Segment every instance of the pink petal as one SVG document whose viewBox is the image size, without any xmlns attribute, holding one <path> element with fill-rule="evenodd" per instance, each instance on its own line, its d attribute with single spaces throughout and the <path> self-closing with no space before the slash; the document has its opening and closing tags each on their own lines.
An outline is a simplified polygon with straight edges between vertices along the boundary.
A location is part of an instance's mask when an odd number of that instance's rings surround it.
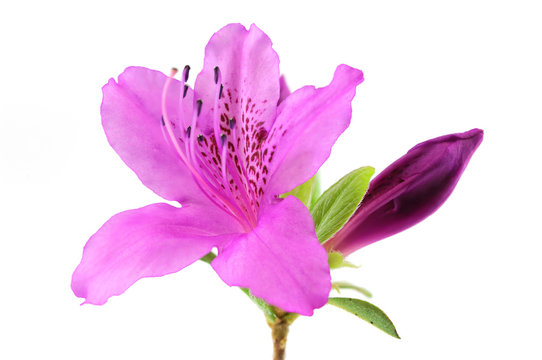
<svg viewBox="0 0 542 360">
<path fill-rule="evenodd" d="M 272 196 L 287 192 L 311 178 L 329 156 L 333 145 L 341 133 L 349 126 L 351 115 L 351 102 L 355 94 L 356 86 L 363 81 L 363 72 L 345 65 L 340 65 L 336 70 L 332 81 L 329 86 L 317 89 L 311 86 L 304 87 L 289 95 L 279 107 L 279 115 L 272 128 L 264 152 L 264 160 L 271 176 L 268 187 L 265 191 L 268 195 Z"/>
<path fill-rule="evenodd" d="M 262 298 L 271 304 L 277 306 L 286 311 L 307 315 L 312 315 L 314 309 L 326 305 L 331 287 L 331 281 L 326 251 L 318 242 L 310 214 L 303 204 L 295 197 L 291 196 L 278 203 L 270 205 L 263 209 L 257 227 L 249 233 L 230 237 L 232 241 L 219 248 L 219 256 L 212 262 L 212 266 L 224 282 L 232 286 L 248 287 L 254 296 Z"/>
<path fill-rule="evenodd" d="M 105 303 L 109 297 L 121 294 L 142 277 L 154 277 L 176 272 L 202 257 L 215 246 L 219 245 L 221 237 L 214 235 L 222 233 L 239 232 L 238 228 L 226 218 L 212 215 L 207 208 L 194 205 L 177 208 L 159 202 L 139 209 L 125 211 L 114 216 L 103 225 L 89 240 L 84 249 L 82 260 L 72 276 L 72 289 L 76 296 L 86 299 L 85 303 L 100 305 Z"/>
<path fill-rule="evenodd" d="M 140 67 L 129 67 L 119 76 L 118 83 L 112 78 L 103 88 L 103 100 L 101 108 L 102 123 L 109 142 L 121 158 L 136 174 L 145 185 L 157 194 L 168 200 L 184 201 L 198 199 L 208 202 L 193 180 L 191 175 L 164 136 L 161 124 L 161 96 L 163 87 L 167 77 L 160 72 Z M 184 104 L 190 104 L 190 108 L 179 111 L 179 98 L 180 84 L 177 80 L 171 84 L 168 99 L 168 112 L 171 120 L 175 125 L 176 130 L 180 131 L 183 126 L 181 116 L 190 116 L 192 100 L 186 100 Z M 193 96 L 190 91 L 189 97 Z"/>
<path fill-rule="evenodd" d="M 213 118 L 209 113 L 214 106 L 217 95 L 217 85 L 214 80 L 215 74 L 215 67 L 219 66 L 221 77 L 221 82 L 224 88 L 222 100 L 220 106 L 220 113 L 226 113 L 228 119 L 235 118 L 238 124 L 244 124 L 245 118 L 254 117 L 254 122 L 263 122 L 264 126 L 268 129 L 275 116 L 280 89 L 279 80 L 279 59 L 272 47 L 272 43 L 268 36 L 253 24 L 248 31 L 240 24 L 229 24 L 213 35 L 206 47 L 204 65 L 203 69 L 197 78 L 195 86 L 196 96 L 203 101 L 202 122 L 207 118 L 208 124 L 199 124 L 202 129 L 213 129 L 213 124 L 209 123 Z"/>
</svg>

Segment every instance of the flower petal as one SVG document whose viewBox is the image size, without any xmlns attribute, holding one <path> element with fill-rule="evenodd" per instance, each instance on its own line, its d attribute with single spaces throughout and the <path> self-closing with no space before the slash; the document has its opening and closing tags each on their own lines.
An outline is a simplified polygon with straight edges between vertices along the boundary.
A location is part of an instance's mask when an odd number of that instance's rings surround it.
<svg viewBox="0 0 542 360">
<path fill-rule="evenodd" d="M 175 200 L 180 202 L 197 199 L 207 200 L 195 183 L 190 173 L 165 138 L 161 124 L 161 94 L 167 76 L 157 71 L 139 67 L 129 67 L 119 76 L 118 83 L 112 78 L 103 88 L 103 100 L 101 108 L 102 123 L 109 142 L 121 158 L 136 174 L 145 185 L 157 194 L 168 200 Z M 178 105 L 180 86 L 179 81 L 172 81 L 168 95 L 168 113 L 178 132 L 184 126 L 182 117 L 190 116 L 192 100 L 187 98 L 184 104 L 190 104 L 190 108 L 180 110 Z M 187 97 L 192 97 L 191 90 Z"/>
<path fill-rule="evenodd" d="M 89 240 L 84 249 L 82 260 L 72 276 L 72 289 L 76 296 L 86 299 L 85 303 L 100 305 L 105 303 L 109 297 L 121 294 L 142 277 L 154 277 L 176 272 L 202 257 L 221 242 L 221 237 L 214 235 L 239 231 L 236 225 L 226 218 L 218 216 L 212 216 L 205 207 L 193 205 L 176 208 L 167 204 L 159 203 L 138 209 L 125 211 L 114 216 L 103 225 Z"/>
<path fill-rule="evenodd" d="M 326 251 L 318 242 L 310 214 L 303 204 L 292 195 L 280 202 L 268 206 L 262 210 L 258 226 L 249 233 L 231 237 L 231 241 L 219 247 L 219 255 L 211 264 L 223 281 L 232 286 L 248 287 L 254 296 L 261 298 L 285 311 L 294 312 L 304 315 L 312 315 L 314 309 L 326 304 L 331 286 L 331 280 Z"/>
<path fill-rule="evenodd" d="M 334 238 L 324 244 L 328 250 L 335 250 L 347 255 L 360 248 L 404 230 L 418 223 L 436 211 L 446 200 L 451 194 L 474 152 L 480 144 L 483 138 L 483 130 L 474 129 L 467 132 L 443 136 L 419 144 L 380 173 L 370 184 L 369 189 L 360 207 L 344 228 L 339 231 Z"/>
<path fill-rule="evenodd" d="M 203 101 L 201 122 L 207 121 L 207 124 L 200 124 L 201 129 L 213 129 L 211 110 L 214 106 L 217 95 L 217 84 L 215 84 L 215 67 L 219 66 L 224 92 L 221 104 L 220 114 L 227 113 L 227 119 L 235 118 L 238 124 L 245 122 L 245 118 L 254 117 L 254 122 L 263 122 L 264 126 L 268 129 L 276 114 L 276 107 L 279 97 L 280 89 L 279 80 L 280 76 L 278 56 L 272 47 L 272 43 L 268 36 L 255 25 L 252 25 L 248 31 L 240 24 L 229 24 L 214 34 L 207 45 L 205 51 L 204 67 L 197 78 L 195 86 L 196 96 Z"/>
<path fill-rule="evenodd" d="M 270 176 L 268 188 L 264 191 L 271 196 L 286 193 L 311 178 L 329 156 L 333 145 L 341 133 L 349 126 L 351 115 L 351 102 L 355 94 L 356 86 L 363 81 L 363 72 L 345 65 L 340 65 L 336 70 L 332 81 L 329 86 L 317 89 L 311 86 L 303 87 L 288 96 L 279 108 L 279 114 L 268 137 L 264 154 L 264 162 L 269 169 Z"/>
</svg>

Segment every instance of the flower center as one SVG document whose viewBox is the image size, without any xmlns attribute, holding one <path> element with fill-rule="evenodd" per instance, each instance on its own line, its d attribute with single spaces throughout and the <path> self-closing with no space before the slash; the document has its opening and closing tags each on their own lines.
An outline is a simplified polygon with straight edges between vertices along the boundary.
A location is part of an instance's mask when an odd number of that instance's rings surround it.
<svg viewBox="0 0 542 360">
<path fill-rule="evenodd" d="M 191 67 L 185 66 L 181 78 L 180 109 L 177 122 L 181 123 L 184 131 L 178 129 L 175 121 L 169 117 L 167 109 L 167 97 L 170 86 L 177 70 L 173 68 L 164 86 L 162 96 L 162 128 L 167 142 L 171 144 L 183 163 L 190 171 L 201 190 L 210 200 L 236 218 L 247 231 L 256 226 L 257 216 L 263 190 L 262 180 L 265 185 L 268 172 L 263 160 L 267 151 L 262 151 L 263 144 L 268 135 L 261 123 L 254 124 L 254 113 L 250 119 L 242 113 L 242 122 L 239 124 L 234 115 L 228 115 L 230 104 L 234 107 L 231 89 L 227 89 L 229 101 L 224 98 L 225 89 L 219 67 L 214 67 L 214 82 L 215 88 L 214 105 L 209 114 L 202 115 L 202 103 L 186 84 Z M 186 120 L 190 111 L 184 114 L 185 102 L 189 100 L 189 93 L 192 98 L 191 120 L 189 126 Z M 254 112 L 255 103 L 251 105 L 251 101 L 249 97 L 244 105 L 242 98 L 240 106 L 245 106 L 248 114 Z M 205 132 L 199 122 L 212 122 L 212 130 Z M 219 110 L 222 104 L 223 111 Z"/>
</svg>

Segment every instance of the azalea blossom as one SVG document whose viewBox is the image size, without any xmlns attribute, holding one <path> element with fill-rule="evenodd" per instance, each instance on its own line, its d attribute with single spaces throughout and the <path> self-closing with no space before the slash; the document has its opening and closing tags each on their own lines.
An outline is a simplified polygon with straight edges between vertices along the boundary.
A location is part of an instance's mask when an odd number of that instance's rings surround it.
<svg viewBox="0 0 542 360">
<path fill-rule="evenodd" d="M 300 201 L 292 196 L 281 199 L 277 197 L 310 179 L 328 157 L 337 138 L 349 125 L 355 88 L 364 80 L 362 72 L 345 65 L 338 66 L 330 84 L 322 88 L 306 86 L 290 94 L 280 77 L 278 57 L 269 38 L 253 24 L 248 31 L 240 24 L 230 24 L 214 34 L 205 49 L 204 67 L 197 77 L 193 89 L 188 84 L 190 67 L 185 67 L 176 81 L 176 69 L 168 77 L 160 72 L 140 67 L 129 67 L 116 79 L 111 79 L 103 88 L 102 123 L 110 145 L 148 188 L 166 200 L 178 202 L 182 207 L 161 203 L 119 213 L 106 222 L 87 242 L 81 262 L 72 276 L 72 290 L 90 304 L 103 304 L 112 296 L 121 294 L 140 278 L 161 276 L 181 270 L 217 247 L 218 253 L 211 266 L 227 285 L 249 288 L 252 294 L 286 311 L 309 315 L 327 302 L 331 284 L 326 250 L 318 242 L 310 213 Z"/>
<path fill-rule="evenodd" d="M 483 131 L 477 128 L 463 133 L 446 135 L 426 141 L 417 145 L 383 171 L 371 182 L 367 192 L 359 208 L 345 226 L 331 239 L 324 246 L 330 251 L 337 251 L 346 256 L 360 248 L 409 228 L 435 212 L 449 198 L 473 154 L 483 140 Z"/>
</svg>

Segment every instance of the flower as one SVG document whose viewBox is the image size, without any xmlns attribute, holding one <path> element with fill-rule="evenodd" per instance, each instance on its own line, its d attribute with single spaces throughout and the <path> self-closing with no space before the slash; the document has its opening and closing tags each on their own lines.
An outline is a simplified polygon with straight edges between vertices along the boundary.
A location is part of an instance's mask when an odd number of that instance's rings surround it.
<svg viewBox="0 0 542 360">
<path fill-rule="evenodd" d="M 146 186 L 165 199 L 182 203 L 181 208 L 161 203 L 119 213 L 106 222 L 87 242 L 81 262 L 72 276 L 72 290 L 90 304 L 104 304 L 111 296 L 121 294 L 140 278 L 161 276 L 178 271 L 199 259 L 216 247 L 219 251 L 211 266 L 229 286 L 248 287 L 253 294 L 286 311 L 309 315 L 327 302 L 331 284 L 326 251 L 318 242 L 310 212 L 293 195 L 281 200 L 277 197 L 311 178 L 327 158 L 336 139 L 349 125 L 355 88 L 363 81 L 363 72 L 344 65 L 339 65 L 329 86 L 317 89 L 308 85 L 291 94 L 280 77 L 279 59 L 268 36 L 253 24 L 248 31 L 240 24 L 230 24 L 213 35 L 206 48 L 203 70 L 198 75 L 193 89 L 186 84 L 190 68 L 185 66 L 179 81 L 161 73 L 141 67 L 128 67 L 116 81 L 112 78 L 103 88 L 102 123 L 110 145 Z"/>
<path fill-rule="evenodd" d="M 407 229 L 423 220 L 437 210 L 451 194 L 474 152 L 483 140 L 483 131 L 477 128 L 463 133 L 446 135 L 418 144 L 379 174 L 370 184 L 369 188 L 358 209 L 346 225 L 331 239 L 324 245 L 328 251 L 337 251 L 346 256 L 362 247 Z"/>
</svg>

